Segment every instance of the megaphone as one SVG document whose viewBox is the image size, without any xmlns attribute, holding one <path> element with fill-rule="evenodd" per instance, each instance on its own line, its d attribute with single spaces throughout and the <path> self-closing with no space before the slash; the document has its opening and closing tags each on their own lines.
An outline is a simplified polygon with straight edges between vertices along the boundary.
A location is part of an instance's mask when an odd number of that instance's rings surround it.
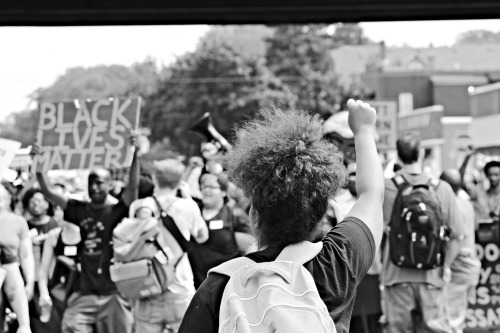
<svg viewBox="0 0 500 333">
<path fill-rule="evenodd" d="M 207 111 L 195 124 L 191 129 L 192 131 L 197 132 L 201 134 L 209 141 L 214 141 L 220 144 L 221 148 L 225 151 L 229 151 L 231 148 L 231 144 L 217 131 L 213 125 L 210 114 Z"/>
</svg>

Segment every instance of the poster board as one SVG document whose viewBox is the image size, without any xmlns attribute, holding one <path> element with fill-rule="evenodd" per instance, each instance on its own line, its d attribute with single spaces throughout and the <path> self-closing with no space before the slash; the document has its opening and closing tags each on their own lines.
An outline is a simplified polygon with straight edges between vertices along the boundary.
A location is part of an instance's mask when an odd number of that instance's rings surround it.
<svg viewBox="0 0 500 333">
<path fill-rule="evenodd" d="M 21 146 L 20 142 L 2 138 L 0 138 L 0 179 L 2 179 L 5 171 L 9 166 L 13 160 L 18 150 Z"/>
<path fill-rule="evenodd" d="M 379 151 L 385 151 L 395 149 L 398 136 L 397 128 L 398 112 L 397 102 L 388 100 L 367 100 L 365 102 L 371 105 L 377 112 L 376 129 L 378 136 L 376 144 Z"/>
<path fill-rule="evenodd" d="M 42 152 L 35 160 L 35 167 L 37 171 L 80 169 L 92 169 L 98 167 L 103 167 L 109 169 L 121 168 L 130 162 L 130 153 L 129 138 L 133 132 L 138 130 L 141 101 L 140 97 L 121 97 L 92 100 L 82 100 L 51 102 L 47 101 L 41 102 L 39 106 L 39 120 L 36 141 Z"/>
<path fill-rule="evenodd" d="M 414 110 L 414 111 L 398 115 L 398 132 L 400 136 L 410 133 L 417 136 L 423 141 L 441 139 L 443 138 L 442 131 L 443 131 L 442 126 L 441 119 L 444 113 L 444 109 L 440 104 L 428 107 Z"/>
</svg>

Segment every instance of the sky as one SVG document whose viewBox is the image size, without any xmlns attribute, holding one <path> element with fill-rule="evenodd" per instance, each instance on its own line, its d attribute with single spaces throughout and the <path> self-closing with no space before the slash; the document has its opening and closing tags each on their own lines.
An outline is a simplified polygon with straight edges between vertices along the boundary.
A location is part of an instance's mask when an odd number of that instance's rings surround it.
<svg viewBox="0 0 500 333">
<path fill-rule="evenodd" d="M 99 65 L 119 64 L 128 66 L 151 56 L 166 65 L 173 61 L 175 57 L 194 50 L 199 40 L 210 28 L 205 25 L 187 25 L 183 26 L 118 26 L 96 27 L 0 27 L 0 121 L 4 120 L 9 113 L 25 109 L 29 101 L 27 96 L 38 88 L 51 85 L 67 68 L 79 66 L 88 67 Z M 375 41 L 385 41 L 387 46 L 399 46 L 406 45 L 419 47 L 452 45 L 461 32 L 478 29 L 500 32 L 500 19 L 494 20 L 379 22 L 361 23 L 366 36 Z"/>
</svg>

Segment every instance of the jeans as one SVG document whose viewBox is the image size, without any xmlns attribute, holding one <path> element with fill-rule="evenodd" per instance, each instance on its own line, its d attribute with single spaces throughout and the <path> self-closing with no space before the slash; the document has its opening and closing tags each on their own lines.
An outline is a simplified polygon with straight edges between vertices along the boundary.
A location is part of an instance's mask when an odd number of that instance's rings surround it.
<svg viewBox="0 0 500 333">
<path fill-rule="evenodd" d="M 386 324 L 384 331 L 388 333 L 419 333 L 423 332 L 442 333 L 448 333 L 450 330 L 446 316 L 444 302 L 445 297 L 443 288 L 439 288 L 429 284 L 423 283 L 401 283 L 390 286 L 385 286 L 383 293 L 383 308 L 385 316 Z"/>
<path fill-rule="evenodd" d="M 167 326 L 172 332 L 177 332 L 183 317 L 194 294 L 175 294 L 169 291 L 168 291 L 160 295 L 135 301 L 134 309 L 134 313 L 136 333 L 162 333 Z"/>
<path fill-rule="evenodd" d="M 457 284 L 452 282 L 447 286 L 446 293 L 446 313 L 450 326 L 450 332 L 457 333 L 462 333 L 465 326 L 465 322 L 468 305 L 468 295 L 471 288 L 475 288 L 475 286 L 471 286 L 467 284 Z"/>
<path fill-rule="evenodd" d="M 68 301 L 68 305 L 64 313 L 63 318 L 62 329 L 63 333 L 110 333 L 117 332 L 130 333 L 132 328 L 132 323 L 133 319 L 128 302 L 117 293 L 103 296 L 97 295 L 85 295 L 75 292 L 70 297 Z"/>
</svg>

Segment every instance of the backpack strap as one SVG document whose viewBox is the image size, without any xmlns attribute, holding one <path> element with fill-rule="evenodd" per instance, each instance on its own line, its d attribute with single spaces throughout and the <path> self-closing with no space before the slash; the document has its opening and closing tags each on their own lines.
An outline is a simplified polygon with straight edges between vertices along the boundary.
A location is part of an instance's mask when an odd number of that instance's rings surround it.
<svg viewBox="0 0 500 333">
<path fill-rule="evenodd" d="M 156 197 L 152 196 L 156 203 L 160 212 L 160 216 L 163 224 L 169 232 L 170 232 L 181 248 L 183 252 L 187 252 L 189 245 L 188 240 L 186 240 L 179 229 L 174 220 L 161 205 Z M 169 207 L 174 203 L 172 202 Z"/>
<path fill-rule="evenodd" d="M 393 183 L 395 184 L 396 188 L 400 189 L 403 185 L 403 184 L 407 183 L 406 179 L 400 174 L 399 174 L 392 178 Z"/>
<path fill-rule="evenodd" d="M 322 249 L 323 245 L 323 242 L 314 243 L 307 241 L 303 241 L 293 244 L 289 245 L 283 249 L 276 259 L 276 261 L 289 261 L 295 263 L 293 264 L 302 265 L 316 257 Z"/>
<path fill-rule="evenodd" d="M 231 276 L 237 271 L 245 266 L 255 264 L 256 262 L 251 259 L 247 257 L 240 257 L 233 259 L 223 263 L 213 268 L 208 271 L 208 274 L 215 273 L 225 275 L 230 277 Z"/>
<path fill-rule="evenodd" d="M 288 261 L 301 266 L 315 257 L 321 250 L 323 246 L 322 242 L 313 243 L 308 241 L 302 241 L 285 247 L 278 256 L 275 261 Z M 248 257 L 240 257 L 228 261 L 216 267 L 209 270 L 208 274 L 213 273 L 217 273 L 228 276 L 232 276 L 237 271 L 245 266 L 257 263 Z"/>
</svg>

